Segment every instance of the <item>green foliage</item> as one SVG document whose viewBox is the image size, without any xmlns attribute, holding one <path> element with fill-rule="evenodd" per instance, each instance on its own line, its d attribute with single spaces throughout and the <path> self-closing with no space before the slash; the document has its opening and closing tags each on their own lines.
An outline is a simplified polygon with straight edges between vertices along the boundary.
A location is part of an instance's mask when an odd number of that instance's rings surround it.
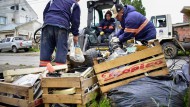
<svg viewBox="0 0 190 107">
<path fill-rule="evenodd" d="M 125 4 L 131 5 L 135 7 L 137 11 L 144 15 L 146 15 L 145 7 L 143 5 L 141 0 L 122 0 L 123 4 L 127 5 Z"/>
<path fill-rule="evenodd" d="M 40 50 L 36 48 L 30 48 L 29 51 L 32 52 L 39 52 Z"/>
<path fill-rule="evenodd" d="M 189 107 L 189 87 L 188 89 L 185 96 L 184 97 L 184 101 L 183 99 L 184 103 L 184 107 Z"/>
<path fill-rule="evenodd" d="M 108 98 L 104 97 L 100 100 L 99 107 L 111 107 L 110 100 Z"/>
</svg>

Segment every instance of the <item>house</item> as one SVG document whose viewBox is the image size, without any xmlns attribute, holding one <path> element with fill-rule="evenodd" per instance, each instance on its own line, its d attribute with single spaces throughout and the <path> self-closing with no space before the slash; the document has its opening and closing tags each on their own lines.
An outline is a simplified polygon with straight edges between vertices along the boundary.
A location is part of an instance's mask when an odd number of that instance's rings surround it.
<svg viewBox="0 0 190 107">
<path fill-rule="evenodd" d="M 188 40 L 190 39 L 190 6 L 184 6 L 182 10 L 181 9 L 181 13 L 185 14 L 183 16 L 183 23 L 178 23 L 173 25 L 174 29 L 174 30 L 178 32 L 179 40 L 180 41 L 185 41 L 185 39 L 189 39 Z"/>
<path fill-rule="evenodd" d="M 40 23 L 36 20 L 38 19 L 37 15 L 30 5 L 28 3 L 26 0 L 0 0 L 0 40 L 6 37 L 15 36 L 23 36 L 28 39 L 30 39 L 32 36 L 35 30 L 41 27 L 41 23 Z"/>
</svg>

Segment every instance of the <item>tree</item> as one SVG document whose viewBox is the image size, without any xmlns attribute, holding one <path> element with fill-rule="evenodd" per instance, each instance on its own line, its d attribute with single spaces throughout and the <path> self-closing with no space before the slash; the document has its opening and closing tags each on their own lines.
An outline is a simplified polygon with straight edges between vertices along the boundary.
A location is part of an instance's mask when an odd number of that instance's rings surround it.
<svg viewBox="0 0 190 107">
<path fill-rule="evenodd" d="M 131 5 L 135 7 L 137 11 L 144 15 L 146 15 L 145 7 L 142 5 L 142 1 L 140 0 L 122 0 L 123 4 L 126 4 Z"/>
</svg>

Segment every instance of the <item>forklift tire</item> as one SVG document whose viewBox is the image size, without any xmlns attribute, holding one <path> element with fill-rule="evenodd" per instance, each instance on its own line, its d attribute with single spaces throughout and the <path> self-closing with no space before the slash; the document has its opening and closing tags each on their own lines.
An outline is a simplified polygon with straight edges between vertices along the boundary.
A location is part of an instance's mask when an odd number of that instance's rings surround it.
<svg viewBox="0 0 190 107">
<path fill-rule="evenodd" d="M 165 54 L 165 58 L 170 59 L 172 59 L 176 57 L 178 52 L 178 50 L 176 46 L 171 42 L 165 42 L 167 43 L 163 43 L 162 46 L 164 54 Z"/>
<path fill-rule="evenodd" d="M 97 54 L 96 48 L 90 48 L 92 49 L 88 49 L 85 53 L 86 53 L 86 61 L 84 62 L 87 62 L 87 66 L 93 66 L 94 65 L 93 60 L 93 59 L 98 57 L 98 52 Z"/>
</svg>

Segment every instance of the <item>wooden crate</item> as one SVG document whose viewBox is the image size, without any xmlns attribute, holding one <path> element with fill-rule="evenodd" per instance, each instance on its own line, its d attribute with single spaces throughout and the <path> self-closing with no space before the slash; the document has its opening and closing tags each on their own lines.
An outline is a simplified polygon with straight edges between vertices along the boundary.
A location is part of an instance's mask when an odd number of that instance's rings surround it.
<svg viewBox="0 0 190 107">
<path fill-rule="evenodd" d="M 126 84 L 134 80 L 141 78 L 145 76 L 144 74 L 146 74 L 150 76 L 157 76 L 164 75 L 168 74 L 168 71 L 164 55 L 162 51 L 162 47 L 157 43 L 156 42 L 157 45 L 153 47 L 149 48 L 130 54 L 126 56 L 119 57 L 113 60 L 94 65 L 94 69 L 97 76 L 101 91 L 104 93 L 107 92 L 112 89 Z"/>
<path fill-rule="evenodd" d="M 11 106 L 26 107 L 33 107 L 38 106 L 42 104 L 42 100 L 41 98 L 36 100 L 34 100 L 33 95 L 34 97 L 33 87 L 21 86 L 15 85 L 9 84 L 11 83 L 0 82 L 0 106 L 2 106 L 6 104 L 6 106 Z M 22 96 L 23 98 L 24 99 L 16 98 L 12 98 L 5 95 L 6 94 L 8 94 Z"/>
<path fill-rule="evenodd" d="M 76 104 L 79 106 L 83 106 L 85 107 L 85 104 L 94 99 L 95 95 L 97 95 L 98 89 L 98 87 L 94 89 L 87 93 L 85 93 L 85 90 L 89 87 L 95 84 L 97 84 L 97 79 L 95 75 L 92 67 L 89 68 L 81 74 L 67 73 L 66 74 L 67 76 L 56 78 L 58 77 L 48 77 L 42 78 L 42 84 L 43 94 L 42 99 L 43 97 L 43 102 L 45 105 L 45 107 L 49 107 L 49 104 L 59 103 L 68 104 Z M 61 88 L 74 88 L 76 89 L 76 93 L 71 95 L 59 94 L 54 94 L 50 93 L 50 89 L 59 89 Z M 87 78 L 86 76 L 90 75 L 88 74 L 90 74 L 94 75 Z"/>
</svg>

